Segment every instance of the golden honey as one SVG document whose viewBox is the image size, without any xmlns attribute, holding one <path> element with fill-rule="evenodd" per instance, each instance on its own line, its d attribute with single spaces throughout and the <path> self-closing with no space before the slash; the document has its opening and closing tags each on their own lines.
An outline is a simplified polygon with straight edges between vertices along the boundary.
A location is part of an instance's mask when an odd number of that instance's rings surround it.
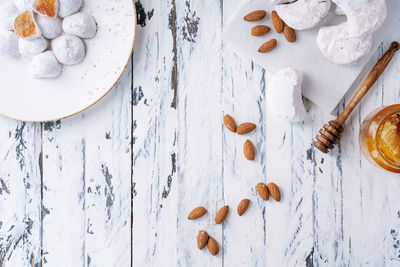
<svg viewBox="0 0 400 267">
<path fill-rule="evenodd" d="M 378 109 L 369 114 L 365 119 L 360 130 L 360 143 L 361 149 L 365 157 L 371 162 L 391 172 L 400 173 L 400 104 L 396 104 Z"/>
</svg>

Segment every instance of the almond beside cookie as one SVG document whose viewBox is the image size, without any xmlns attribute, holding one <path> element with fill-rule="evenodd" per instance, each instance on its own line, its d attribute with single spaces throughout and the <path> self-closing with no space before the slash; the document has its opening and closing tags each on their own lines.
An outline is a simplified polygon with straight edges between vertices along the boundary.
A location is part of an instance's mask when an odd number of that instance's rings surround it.
<svg viewBox="0 0 400 267">
<path fill-rule="evenodd" d="M 262 53 L 266 53 L 269 52 L 274 49 L 277 45 L 277 41 L 276 39 L 272 39 L 264 43 L 259 47 L 258 52 Z"/>
<path fill-rule="evenodd" d="M 251 30 L 251 35 L 256 36 L 262 36 L 266 34 L 270 31 L 270 27 L 263 25 L 258 25 L 254 27 Z"/>
<path fill-rule="evenodd" d="M 244 17 L 244 20 L 248 22 L 254 22 L 263 19 L 266 15 L 266 11 L 262 10 L 258 10 L 253 12 L 252 12 L 248 14 Z"/>
</svg>

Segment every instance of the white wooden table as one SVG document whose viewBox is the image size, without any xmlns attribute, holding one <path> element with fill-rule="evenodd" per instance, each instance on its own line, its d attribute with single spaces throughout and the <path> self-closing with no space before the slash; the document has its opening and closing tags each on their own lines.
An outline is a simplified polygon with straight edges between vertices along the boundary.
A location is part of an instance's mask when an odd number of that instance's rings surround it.
<svg viewBox="0 0 400 267">
<path fill-rule="evenodd" d="M 376 107 L 400 102 L 400 56 L 396 56 L 388 69 L 349 119 L 341 144 L 328 155 L 321 154 L 311 146 L 312 139 L 322 124 L 333 118 L 310 103 L 306 103 L 311 118 L 304 123 L 291 125 L 280 122 L 265 110 L 266 72 L 251 62 L 236 55 L 223 40 L 223 28 L 241 1 L 137 0 L 139 23 L 133 60 L 116 87 L 96 106 L 75 117 L 51 123 L 26 123 L 0 118 L 0 266 L 172 266 L 400 266 L 400 175 L 387 173 L 373 166 L 362 157 L 358 143 L 359 126 L 364 117 Z M 251 121 L 260 126 L 249 137 L 257 147 L 256 162 L 247 162 L 241 153 L 245 138 L 232 134 L 223 128 L 222 119 L 224 113 L 231 113 L 238 122 Z M 263 201 L 256 195 L 255 184 L 261 181 L 274 181 L 281 187 L 283 196 L 281 203 Z M 196 234 L 201 229 L 208 231 L 220 244 L 221 250 L 217 258 L 196 248 Z M 208 208 L 208 214 L 196 222 L 186 220 L 188 212 L 198 204 Z M 223 226 L 214 224 L 215 211 L 223 205 L 230 205 L 231 212 Z M 236 206 L 243 197 L 251 198 L 252 203 L 247 213 L 240 218 L 236 213 Z M 376 61 L 391 40 L 387 40 L 373 56 Z M 350 96 L 346 96 L 339 110 L 349 101 Z"/>
</svg>

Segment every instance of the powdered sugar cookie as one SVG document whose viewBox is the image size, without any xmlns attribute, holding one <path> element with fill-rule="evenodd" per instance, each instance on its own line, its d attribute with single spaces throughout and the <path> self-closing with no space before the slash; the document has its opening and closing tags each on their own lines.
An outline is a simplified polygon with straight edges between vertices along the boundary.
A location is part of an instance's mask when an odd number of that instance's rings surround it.
<svg viewBox="0 0 400 267">
<path fill-rule="evenodd" d="M 349 35 L 352 37 L 356 37 L 364 35 L 366 33 L 371 33 L 375 31 L 382 24 L 386 17 L 387 9 L 385 0 L 334 0 L 334 1 L 347 17 L 348 24 L 349 28 Z"/>
<path fill-rule="evenodd" d="M 278 71 L 272 78 L 269 83 L 268 89 L 266 93 L 266 98 L 268 102 L 268 107 L 275 116 L 287 122 L 295 123 L 297 122 L 304 121 L 307 116 L 307 113 L 304 106 L 301 93 L 301 87 L 303 76 L 299 71 L 291 68 L 285 68 Z"/>
<path fill-rule="evenodd" d="M 61 16 L 59 17 L 64 18 L 71 15 L 75 13 L 81 8 L 82 4 L 82 0 L 58 0 L 59 5 L 58 12 L 58 16 Z"/>
<path fill-rule="evenodd" d="M 42 37 L 40 37 L 32 40 L 28 40 L 21 38 L 19 38 L 18 45 L 18 50 L 21 55 L 30 58 L 46 50 L 48 46 L 48 41 Z"/>
<path fill-rule="evenodd" d="M 15 4 L 19 10 L 21 12 L 25 12 L 23 11 L 29 10 L 31 9 L 32 1 L 34 0 L 14 0 Z"/>
<path fill-rule="evenodd" d="M 95 35 L 97 31 L 97 27 L 95 19 L 89 14 L 85 12 L 79 12 L 67 17 L 63 20 L 62 26 L 64 31 L 64 32 L 70 35 L 74 35 L 79 37 L 82 38 L 93 38 Z"/>
<path fill-rule="evenodd" d="M 51 51 L 47 51 L 37 55 L 32 59 L 31 66 L 31 74 L 33 78 L 43 79 L 46 78 L 55 78 L 59 76 L 63 71 L 63 66 L 57 60 L 53 52 Z"/>
<path fill-rule="evenodd" d="M 14 19 L 18 16 L 19 12 L 18 8 L 17 8 L 13 2 L 6 2 L 0 6 L 0 28 L 4 30 L 13 30 Z"/>
<path fill-rule="evenodd" d="M 50 40 L 55 38 L 59 36 L 62 32 L 62 21 L 59 17 L 53 18 L 49 18 L 42 16 L 37 15 L 39 16 L 34 17 L 36 18 L 36 22 L 40 29 L 43 37 Z"/>
<path fill-rule="evenodd" d="M 287 25 L 296 30 L 302 30 L 311 28 L 317 25 L 322 19 L 326 17 L 329 12 L 331 5 L 331 0 L 298 0 L 292 3 L 286 4 L 280 4 L 275 6 L 276 11 L 280 17 Z"/>
<path fill-rule="evenodd" d="M 12 56 L 17 56 L 18 54 L 18 36 L 12 31 L 8 31 L 0 30 L 0 54 Z"/>
<path fill-rule="evenodd" d="M 81 39 L 75 36 L 65 34 L 52 40 L 51 46 L 56 57 L 59 62 L 66 65 L 72 65 L 76 64 L 80 62 L 84 59 L 85 55 L 85 47 Z"/>
<path fill-rule="evenodd" d="M 337 64 L 353 64 L 357 63 L 360 59 L 367 55 L 370 51 L 372 43 L 372 35 L 369 33 L 364 34 L 363 36 L 357 37 L 350 37 L 349 31 L 348 22 L 343 23 L 338 25 L 326 27 L 322 27 L 319 31 L 317 37 L 317 45 L 321 51 L 328 59 Z"/>
</svg>

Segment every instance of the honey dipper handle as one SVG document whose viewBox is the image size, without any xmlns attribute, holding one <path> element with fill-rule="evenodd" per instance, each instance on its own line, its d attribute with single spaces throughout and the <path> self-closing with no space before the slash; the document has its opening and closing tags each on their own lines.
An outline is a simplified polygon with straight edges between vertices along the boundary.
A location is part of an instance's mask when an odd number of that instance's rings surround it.
<svg viewBox="0 0 400 267">
<path fill-rule="evenodd" d="M 397 42 L 392 42 L 390 47 L 388 50 L 381 58 L 373 68 L 364 81 L 352 99 L 335 121 L 342 126 L 346 120 L 351 113 L 362 98 L 368 91 L 380 76 L 383 72 L 391 60 L 396 51 L 400 49 L 400 44 Z"/>
</svg>

